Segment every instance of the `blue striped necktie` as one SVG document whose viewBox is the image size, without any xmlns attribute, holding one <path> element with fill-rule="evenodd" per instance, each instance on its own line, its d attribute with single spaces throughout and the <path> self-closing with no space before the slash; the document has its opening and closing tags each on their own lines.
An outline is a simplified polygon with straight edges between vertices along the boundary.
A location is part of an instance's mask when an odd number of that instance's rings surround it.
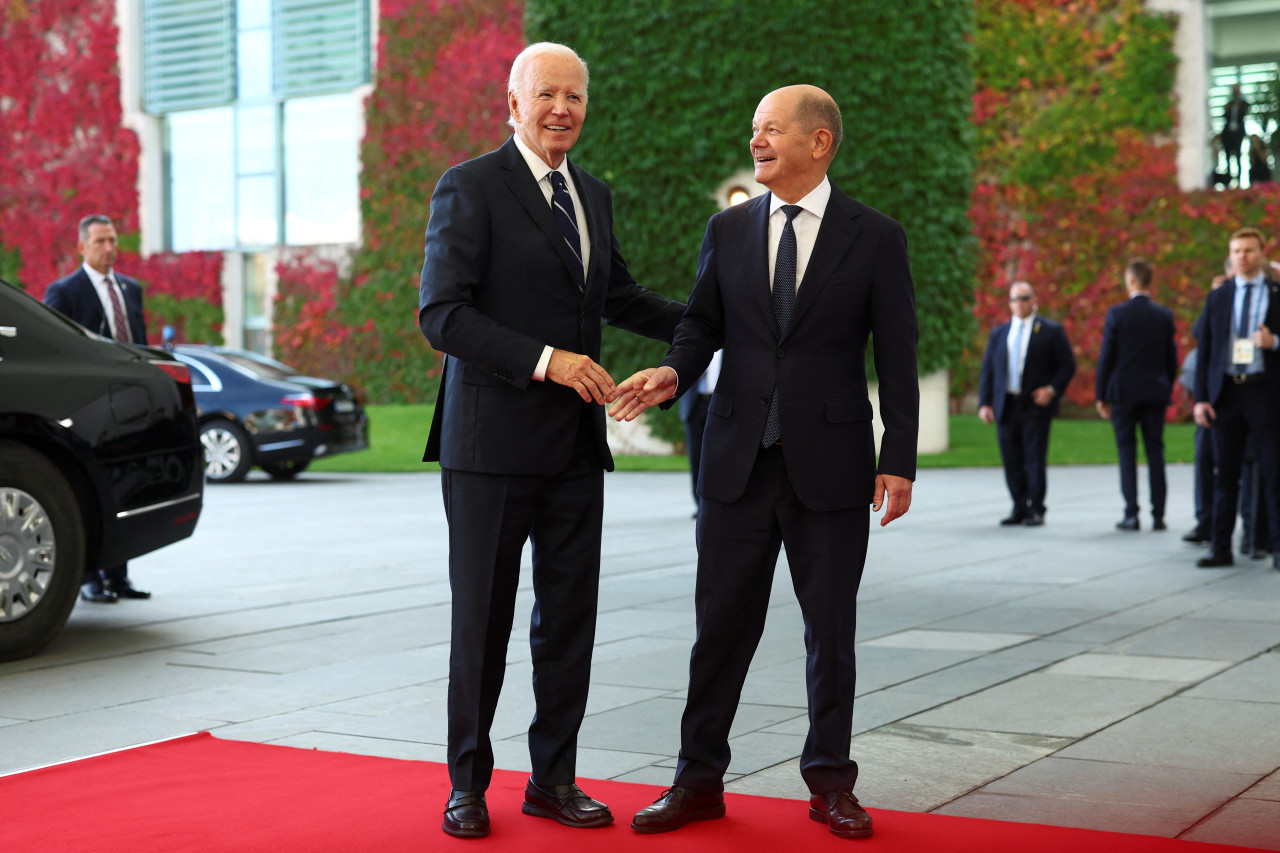
<svg viewBox="0 0 1280 853">
<path fill-rule="evenodd" d="M 550 176 L 552 191 L 552 208 L 566 243 L 577 263 L 573 270 L 580 291 L 584 288 L 585 279 L 582 259 L 581 240 L 578 228 L 575 208 L 564 177 L 559 171 L 551 171 Z"/>
</svg>

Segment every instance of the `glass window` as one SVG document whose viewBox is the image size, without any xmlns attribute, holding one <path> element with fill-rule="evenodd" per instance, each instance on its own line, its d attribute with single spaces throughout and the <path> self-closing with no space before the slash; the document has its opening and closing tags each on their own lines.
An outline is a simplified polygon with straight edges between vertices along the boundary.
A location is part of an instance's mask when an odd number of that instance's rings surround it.
<svg viewBox="0 0 1280 853">
<path fill-rule="evenodd" d="M 171 244 L 174 251 L 208 250 L 224 249 L 234 245 L 235 189 L 230 177 L 234 172 L 233 110 L 230 106 L 170 114 L 168 122 L 169 195 Z"/>
<path fill-rule="evenodd" d="M 276 181 L 273 174 L 242 176 L 236 180 L 238 199 L 236 225 L 237 244 L 241 246 L 271 246 L 278 243 L 277 195 Z"/>
<path fill-rule="evenodd" d="M 360 100 L 353 92 L 337 95 L 291 99 L 284 104 L 284 124 L 285 241 L 291 245 L 356 242 L 359 238 L 359 152 Z"/>
<path fill-rule="evenodd" d="M 256 29 L 239 32 L 237 62 L 238 98 L 243 101 L 253 99 L 272 97 L 273 88 L 272 84 L 271 33 L 270 29 Z"/>
</svg>

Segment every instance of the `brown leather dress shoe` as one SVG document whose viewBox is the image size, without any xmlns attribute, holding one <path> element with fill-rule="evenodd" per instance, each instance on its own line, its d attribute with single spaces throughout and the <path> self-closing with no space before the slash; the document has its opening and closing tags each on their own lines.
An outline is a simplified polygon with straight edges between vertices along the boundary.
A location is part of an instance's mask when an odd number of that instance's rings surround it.
<svg viewBox="0 0 1280 853">
<path fill-rule="evenodd" d="M 490 834 L 490 822 L 484 793 L 477 791 L 461 791 L 454 789 L 451 793 L 445 809 L 442 827 L 445 833 L 461 838 L 481 838 Z"/>
<path fill-rule="evenodd" d="M 710 793 L 698 792 L 682 786 L 674 786 L 664 791 L 654 804 L 639 811 L 635 816 L 631 825 L 633 830 L 642 833 L 658 833 L 676 830 L 690 822 L 723 818 L 726 812 L 722 792 Z"/>
<path fill-rule="evenodd" d="M 564 825 L 577 828 L 592 828 L 604 826 L 613 821 L 613 816 L 606 805 L 589 797 L 575 784 L 558 785 L 548 788 L 536 785 L 531 778 L 526 786 L 522 810 L 524 814 L 553 819 Z"/>
<path fill-rule="evenodd" d="M 854 839 L 869 838 L 873 834 L 871 817 L 859 804 L 857 797 L 849 790 L 836 790 L 811 797 L 809 814 L 812 820 L 828 824 L 830 832 L 837 837 Z"/>
</svg>

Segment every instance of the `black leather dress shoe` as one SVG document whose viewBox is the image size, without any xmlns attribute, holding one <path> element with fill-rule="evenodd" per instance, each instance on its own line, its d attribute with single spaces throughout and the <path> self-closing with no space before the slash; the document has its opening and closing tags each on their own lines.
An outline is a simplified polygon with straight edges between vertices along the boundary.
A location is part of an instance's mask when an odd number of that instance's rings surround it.
<svg viewBox="0 0 1280 853">
<path fill-rule="evenodd" d="M 1198 526 L 1182 536 L 1182 541 L 1195 544 L 1203 544 L 1211 541 L 1211 536 L 1209 532 Z"/>
<path fill-rule="evenodd" d="M 721 818 L 725 816 L 725 806 L 722 792 L 703 793 L 681 786 L 674 786 L 664 791 L 654 804 L 639 811 L 631 822 L 632 829 L 641 833 L 658 833 L 676 830 L 691 822 Z"/>
<path fill-rule="evenodd" d="M 812 820 L 828 824 L 831 834 L 843 838 L 858 839 L 871 837 L 873 833 L 871 816 L 861 807 L 856 797 L 851 790 L 838 790 L 811 797 L 809 814 Z"/>
<path fill-rule="evenodd" d="M 1152 531 L 1163 531 L 1167 530 L 1167 526 L 1163 518 L 1157 517 L 1152 520 Z"/>
<path fill-rule="evenodd" d="M 100 579 L 95 578 L 82 584 L 80 590 L 80 596 L 83 600 L 95 603 L 117 603 L 117 597 L 115 593 L 111 592 L 104 588 L 103 583 Z"/>
<path fill-rule="evenodd" d="M 490 834 L 490 822 L 484 793 L 476 791 L 461 791 L 454 789 L 451 793 L 445 809 L 442 827 L 445 833 L 461 838 L 481 838 Z"/>
<path fill-rule="evenodd" d="M 1021 524 L 1028 527 L 1043 526 L 1044 522 L 1044 518 L 1042 514 L 1034 513 L 1022 519 Z"/>
<path fill-rule="evenodd" d="M 119 598 L 138 599 L 148 599 L 152 596 L 150 592 L 140 590 L 134 587 L 129 580 L 126 578 L 119 580 L 114 580 L 106 579 L 103 583 L 104 588 Z"/>
<path fill-rule="evenodd" d="M 592 828 L 604 826 L 613 821 L 613 816 L 606 805 L 589 797 L 575 784 L 558 785 L 548 788 L 536 785 L 531 778 L 527 783 L 522 808 L 524 814 L 552 819 L 564 825 L 577 828 Z"/>
<path fill-rule="evenodd" d="M 1233 566 L 1234 562 L 1232 554 L 1228 551 L 1224 552 L 1214 552 L 1209 555 L 1198 560 L 1196 564 L 1197 568 L 1209 568 L 1228 567 Z"/>
<path fill-rule="evenodd" d="M 1025 516 L 1016 514 L 1011 514 L 1011 515 L 1000 520 L 999 525 L 1002 526 L 1017 526 L 1021 525 Z"/>
<path fill-rule="evenodd" d="M 1140 530 L 1140 523 L 1137 517 L 1125 517 L 1122 521 L 1116 524 L 1116 529 L 1123 531 L 1130 531 L 1135 532 Z"/>
</svg>

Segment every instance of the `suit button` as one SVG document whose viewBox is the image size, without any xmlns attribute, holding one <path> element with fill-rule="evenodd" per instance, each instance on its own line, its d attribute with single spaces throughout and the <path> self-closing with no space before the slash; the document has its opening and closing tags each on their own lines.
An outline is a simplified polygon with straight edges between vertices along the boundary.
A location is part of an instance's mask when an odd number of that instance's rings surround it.
<svg viewBox="0 0 1280 853">
<path fill-rule="evenodd" d="M 768 397 L 762 396 L 760 399 L 760 403 L 763 405 L 768 405 L 769 399 Z"/>
<path fill-rule="evenodd" d="M 785 351 L 783 348 L 779 348 L 776 352 L 776 356 L 779 358 L 785 358 Z"/>
</svg>

